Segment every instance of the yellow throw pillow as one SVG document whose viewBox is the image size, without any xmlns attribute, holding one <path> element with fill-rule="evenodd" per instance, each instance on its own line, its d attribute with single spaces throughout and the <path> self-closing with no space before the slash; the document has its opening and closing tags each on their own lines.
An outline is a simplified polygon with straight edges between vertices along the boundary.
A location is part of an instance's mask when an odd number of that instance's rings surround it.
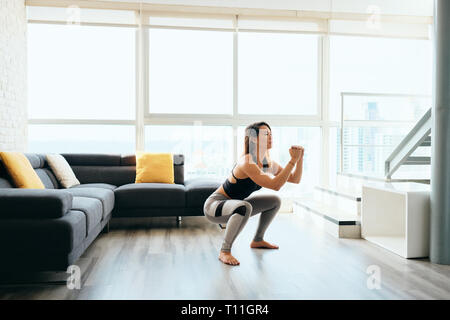
<svg viewBox="0 0 450 320">
<path fill-rule="evenodd" d="M 26 156 L 22 153 L 18 152 L 0 152 L 0 157 L 2 160 L 4 166 L 11 177 L 16 187 L 20 188 L 35 189 L 45 189 L 44 185 L 32 167 L 30 162 Z"/>
<path fill-rule="evenodd" d="M 158 153 L 136 152 L 136 183 L 174 183 L 174 179 L 173 156 L 171 153 Z"/>
</svg>

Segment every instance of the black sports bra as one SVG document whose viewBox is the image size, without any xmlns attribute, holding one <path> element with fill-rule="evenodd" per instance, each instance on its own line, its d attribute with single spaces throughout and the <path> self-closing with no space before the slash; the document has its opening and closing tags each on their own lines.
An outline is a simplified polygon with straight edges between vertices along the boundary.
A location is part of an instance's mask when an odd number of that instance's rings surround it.
<svg viewBox="0 0 450 320">
<path fill-rule="evenodd" d="M 233 170 L 236 165 L 235 163 L 231 172 L 236 181 L 235 183 L 231 183 L 227 178 L 222 186 L 226 194 L 232 199 L 237 199 L 242 200 L 249 196 L 252 193 L 262 188 L 262 187 L 254 182 L 250 177 L 242 179 L 236 178 L 233 172 Z M 263 171 L 269 165 L 263 162 Z"/>
</svg>

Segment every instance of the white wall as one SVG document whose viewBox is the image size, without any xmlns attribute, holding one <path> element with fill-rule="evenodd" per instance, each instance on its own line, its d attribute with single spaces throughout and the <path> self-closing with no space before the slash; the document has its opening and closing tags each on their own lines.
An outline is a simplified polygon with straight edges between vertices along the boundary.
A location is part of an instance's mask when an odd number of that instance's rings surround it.
<svg viewBox="0 0 450 320">
<path fill-rule="evenodd" d="M 26 91 L 27 87 L 26 68 L 27 61 L 26 48 L 26 14 L 24 1 L 20 0 L 0 0 L 0 151 L 14 150 L 15 151 L 25 151 L 27 138 L 27 118 Z"/>
</svg>

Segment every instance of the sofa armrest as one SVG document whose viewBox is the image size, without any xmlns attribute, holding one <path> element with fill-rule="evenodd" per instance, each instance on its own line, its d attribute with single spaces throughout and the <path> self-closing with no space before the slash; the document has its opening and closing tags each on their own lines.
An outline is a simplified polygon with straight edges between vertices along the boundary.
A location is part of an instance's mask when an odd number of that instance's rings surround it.
<svg viewBox="0 0 450 320">
<path fill-rule="evenodd" d="M 202 208 L 206 199 L 220 186 L 223 181 L 218 179 L 204 178 L 193 178 L 185 181 L 186 199 L 186 208 Z"/>
<path fill-rule="evenodd" d="M 6 189 L 0 189 L 0 219 L 29 219 L 52 218 L 58 218 L 62 217 L 72 209 L 72 202 L 73 196 L 68 192 L 61 190 L 47 189 L 43 190 L 37 189 L 26 189 L 8 188 Z"/>
</svg>

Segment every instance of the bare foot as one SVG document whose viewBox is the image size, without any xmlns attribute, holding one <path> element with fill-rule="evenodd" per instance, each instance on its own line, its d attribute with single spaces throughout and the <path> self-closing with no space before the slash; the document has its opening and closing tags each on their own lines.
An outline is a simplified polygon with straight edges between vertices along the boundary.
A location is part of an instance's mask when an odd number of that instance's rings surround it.
<svg viewBox="0 0 450 320">
<path fill-rule="evenodd" d="M 221 260 L 223 263 L 231 265 L 239 265 L 240 263 L 237 259 L 232 256 L 230 252 L 228 252 L 220 251 L 219 260 Z"/>
<path fill-rule="evenodd" d="M 264 241 L 252 241 L 250 245 L 251 248 L 263 248 L 274 249 L 278 249 L 279 247 L 277 245 L 271 244 L 263 240 Z"/>
</svg>

